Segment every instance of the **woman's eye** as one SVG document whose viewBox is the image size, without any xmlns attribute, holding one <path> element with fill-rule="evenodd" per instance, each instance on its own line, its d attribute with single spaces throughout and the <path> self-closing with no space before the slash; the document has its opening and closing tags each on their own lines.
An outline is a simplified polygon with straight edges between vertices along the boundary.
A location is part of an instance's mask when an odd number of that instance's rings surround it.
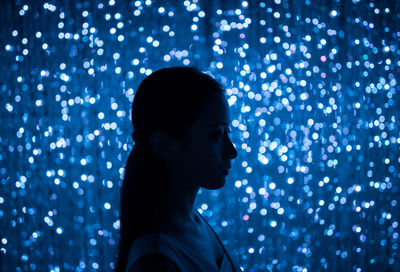
<svg viewBox="0 0 400 272">
<path fill-rule="evenodd" d="M 214 138 L 221 138 L 219 137 L 223 136 L 224 133 L 222 132 L 218 132 L 214 134 Z"/>
</svg>

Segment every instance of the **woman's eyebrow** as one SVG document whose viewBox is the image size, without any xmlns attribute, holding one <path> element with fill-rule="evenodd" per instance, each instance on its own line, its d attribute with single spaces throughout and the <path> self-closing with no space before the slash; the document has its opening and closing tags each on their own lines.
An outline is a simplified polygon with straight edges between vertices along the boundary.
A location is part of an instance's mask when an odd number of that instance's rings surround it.
<svg viewBox="0 0 400 272">
<path fill-rule="evenodd" d="M 209 126 L 218 126 L 223 125 L 227 126 L 228 124 L 225 122 L 219 122 L 215 123 L 209 124 Z"/>
<path fill-rule="evenodd" d="M 216 123 L 211 124 L 208 126 L 219 126 L 224 125 L 222 126 L 228 126 L 228 128 L 228 132 L 232 132 L 232 130 L 230 126 L 229 127 L 228 124 L 225 122 L 218 122 Z"/>
</svg>

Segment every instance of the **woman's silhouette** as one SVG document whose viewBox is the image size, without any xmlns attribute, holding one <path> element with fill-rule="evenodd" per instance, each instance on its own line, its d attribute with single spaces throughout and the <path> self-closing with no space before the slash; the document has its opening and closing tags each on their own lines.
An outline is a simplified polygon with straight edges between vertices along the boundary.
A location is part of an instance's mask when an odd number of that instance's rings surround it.
<svg viewBox="0 0 400 272">
<path fill-rule="evenodd" d="M 120 214 L 120 239 L 116 271 L 236 271 L 240 271 L 227 252 L 215 232 L 193 206 L 199 188 L 218 189 L 224 186 L 232 160 L 238 155 L 228 135 L 230 122 L 229 107 L 222 86 L 210 76 L 192 67 L 172 67 L 156 71 L 142 81 L 135 96 L 132 107 L 132 120 L 134 131 L 132 135 L 135 145 L 127 160 L 121 193 Z"/>
</svg>

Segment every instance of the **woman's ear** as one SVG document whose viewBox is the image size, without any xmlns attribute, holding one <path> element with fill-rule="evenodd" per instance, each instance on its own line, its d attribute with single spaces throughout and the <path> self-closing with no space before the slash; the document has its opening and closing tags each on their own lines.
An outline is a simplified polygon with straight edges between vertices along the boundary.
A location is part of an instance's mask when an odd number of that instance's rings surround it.
<svg viewBox="0 0 400 272">
<path fill-rule="evenodd" d="M 150 144 L 152 149 L 158 157 L 164 160 L 169 160 L 171 156 L 172 146 L 172 137 L 161 131 L 154 131 L 150 136 Z"/>
</svg>

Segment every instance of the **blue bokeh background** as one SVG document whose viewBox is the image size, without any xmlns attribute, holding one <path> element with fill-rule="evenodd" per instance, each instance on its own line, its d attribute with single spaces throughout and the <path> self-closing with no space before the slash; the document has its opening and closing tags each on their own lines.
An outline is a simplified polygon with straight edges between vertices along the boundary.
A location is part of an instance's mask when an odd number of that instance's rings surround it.
<svg viewBox="0 0 400 272">
<path fill-rule="evenodd" d="M 179 65 L 195 66 L 213 75 L 227 90 L 232 119 L 232 140 L 238 151 L 225 187 L 219 190 L 200 190 L 195 205 L 209 221 L 244 271 L 400 271 L 399 239 L 400 121 L 399 93 L 400 53 L 400 6 L 398 1 L 368 1 L 360 0 L 310 1 L 273 0 L 263 1 L 92 1 L 5 1 L 0 12 L 0 110 L 0 271 L 113 271 L 119 225 L 118 216 L 119 192 L 128 155 L 133 146 L 130 113 L 132 101 L 140 81 L 152 72 L 161 68 Z"/>
</svg>

